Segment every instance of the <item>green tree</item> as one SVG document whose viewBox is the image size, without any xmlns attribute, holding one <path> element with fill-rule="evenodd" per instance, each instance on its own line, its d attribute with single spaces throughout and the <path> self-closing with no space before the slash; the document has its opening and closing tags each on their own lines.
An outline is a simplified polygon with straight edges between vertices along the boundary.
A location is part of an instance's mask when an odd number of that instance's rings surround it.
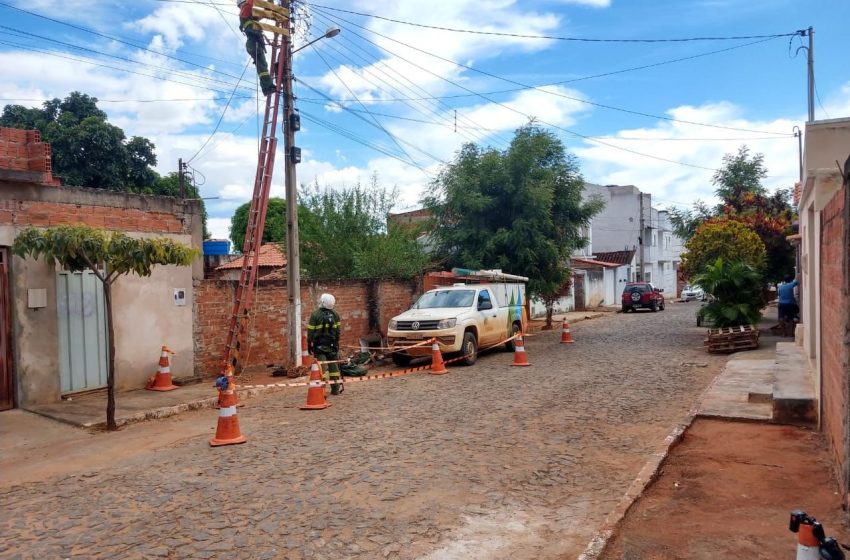
<svg viewBox="0 0 850 560">
<path fill-rule="evenodd" d="M 353 187 L 341 189 L 321 188 L 316 184 L 309 187 L 302 186 L 298 215 L 301 267 L 304 275 L 312 279 L 347 278 L 407 277 L 420 273 L 430 260 L 416 239 L 418 231 L 407 228 L 387 228 L 386 219 L 398 196 L 397 191 L 382 189 L 374 176 L 369 188 L 358 184 Z M 269 202 L 262 243 L 286 243 L 286 200 L 272 197 Z M 250 202 L 238 207 L 231 220 L 230 235 L 236 249 L 243 247 Z"/>
<path fill-rule="evenodd" d="M 704 267 L 702 271 L 693 280 L 714 298 L 706 305 L 698 310 L 699 318 L 708 320 L 716 327 L 727 327 L 758 323 L 761 316 L 760 309 L 764 303 L 762 288 L 763 279 L 757 269 L 741 261 L 726 261 L 721 257 Z"/>
<path fill-rule="evenodd" d="M 714 218 L 700 225 L 693 236 L 686 243 L 686 253 L 682 255 L 682 267 L 685 273 L 691 277 L 701 274 L 706 267 L 720 259 L 726 262 L 733 262 L 740 261 L 760 272 L 764 270 L 766 253 L 764 244 L 758 235 L 750 228 L 743 223 L 725 218 Z"/>
<path fill-rule="evenodd" d="M 725 154 L 722 167 L 715 172 L 712 181 L 715 187 L 715 193 L 720 199 L 721 203 L 712 209 L 702 201 L 697 201 L 691 210 L 675 209 L 670 214 L 676 234 L 686 240 L 691 238 L 699 225 L 717 218 L 725 218 L 742 223 L 757 233 L 766 247 L 766 258 L 764 274 L 766 280 L 776 282 L 793 271 L 795 261 L 793 248 L 786 238 L 792 232 L 793 212 L 790 202 L 790 189 L 780 189 L 770 195 L 760 182 L 768 175 L 762 154 L 751 155 L 746 145 L 740 147 L 736 154 Z"/>
<path fill-rule="evenodd" d="M 155 265 L 171 265 L 188 266 L 198 254 L 197 250 L 165 238 L 155 239 L 136 239 L 119 232 L 109 232 L 82 225 L 62 225 L 42 230 L 29 227 L 18 234 L 13 246 L 13 253 L 20 257 L 37 259 L 44 258 L 72 271 L 91 270 L 103 284 L 108 335 L 108 368 L 107 429 L 112 430 L 117 428 L 115 421 L 115 350 L 112 297 L 111 286 L 122 276 L 133 273 L 141 277 L 150 276 Z"/>
<path fill-rule="evenodd" d="M 580 231 L 605 204 L 600 200 L 582 202 L 583 180 L 575 157 L 567 153 L 562 143 L 555 135 L 531 123 L 517 130 L 510 146 L 504 152 L 471 144 L 463 146 L 453 161 L 444 167 L 432 185 L 432 194 L 422 200 L 434 217 L 431 232 L 438 256 L 447 267 L 478 268 L 496 268 L 529 277 L 528 290 L 530 295 L 543 298 L 558 293 L 566 283 L 570 273 L 566 264 L 568 256 L 588 243 Z"/>
<path fill-rule="evenodd" d="M 286 243 L 286 202 L 283 198 L 271 197 L 268 202 L 266 218 L 262 240 L 262 244 L 271 243 Z M 244 245 L 245 236 L 250 208 L 250 201 L 238 207 L 231 218 L 230 237 L 235 251 L 241 251 Z M 302 212 L 299 211 L 299 226 L 301 226 Z"/>
<path fill-rule="evenodd" d="M 97 107 L 97 98 L 78 92 L 72 92 L 64 100 L 56 99 L 44 102 L 41 108 L 27 108 L 20 105 L 6 105 L 0 115 L 0 126 L 25 129 L 38 129 L 42 135 L 42 140 L 51 144 L 53 170 L 66 184 L 126 192 L 176 197 L 181 196 L 177 172 L 161 176 L 153 169 L 157 164 L 155 145 L 147 138 L 134 136 L 127 140 L 123 130 L 107 122 L 107 114 Z M 186 198 L 201 199 L 198 188 L 187 180 Z M 202 215 L 204 238 L 208 238 L 207 214 L 202 201 Z"/>
</svg>

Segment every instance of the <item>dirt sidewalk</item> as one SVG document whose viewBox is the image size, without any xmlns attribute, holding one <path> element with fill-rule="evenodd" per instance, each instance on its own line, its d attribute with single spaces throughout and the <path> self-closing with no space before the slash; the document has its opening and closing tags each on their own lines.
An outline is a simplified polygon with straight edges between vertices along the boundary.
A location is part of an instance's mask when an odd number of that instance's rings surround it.
<svg viewBox="0 0 850 560">
<path fill-rule="evenodd" d="M 822 522 L 828 535 L 846 543 L 850 534 L 846 529 L 847 514 L 842 511 L 837 483 L 832 474 L 826 445 L 821 435 L 811 430 L 789 426 L 704 419 L 697 419 L 669 455 L 657 479 L 629 512 L 601 558 L 622 560 L 748 558 L 794 558 L 796 538 L 788 529 L 789 511 L 802 509 Z"/>
</svg>

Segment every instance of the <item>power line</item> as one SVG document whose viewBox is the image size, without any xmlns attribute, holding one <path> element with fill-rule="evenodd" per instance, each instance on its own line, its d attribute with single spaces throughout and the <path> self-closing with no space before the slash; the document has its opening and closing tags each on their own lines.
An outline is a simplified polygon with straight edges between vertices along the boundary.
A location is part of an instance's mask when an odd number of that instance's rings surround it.
<svg viewBox="0 0 850 560">
<path fill-rule="evenodd" d="M 9 30 L 17 34 L 12 36 L 19 36 L 23 38 L 27 38 L 32 37 L 82 51 L 88 52 L 129 63 L 170 73 L 180 76 L 195 79 L 201 79 L 206 81 L 228 85 L 232 85 L 232 82 L 221 80 L 201 74 L 191 74 L 185 71 L 143 62 L 120 56 L 102 52 L 98 50 L 58 40 L 31 32 L 18 29 L 7 26 L 0 25 L 0 28 Z"/>
<path fill-rule="evenodd" d="M 374 150 L 400 162 L 406 165 L 410 163 L 409 162 L 373 143 L 344 128 L 314 116 L 309 113 L 301 111 L 301 114 L 307 121 L 312 122 L 328 130 L 336 133 L 364 146 Z M 422 171 L 429 176 L 434 175 L 426 169 L 422 168 Z"/>
<path fill-rule="evenodd" d="M 493 36 L 578 42 L 605 43 L 658 43 L 673 42 L 677 43 L 699 41 L 717 41 L 755 39 L 770 39 L 793 36 L 800 32 L 764 35 L 705 37 L 675 38 L 637 39 L 613 38 L 591 38 L 522 34 L 453 28 L 423 24 L 419 23 L 395 19 L 383 16 L 336 8 L 308 2 L 303 3 L 308 6 L 361 16 L 416 27 L 451 32 Z"/>
<path fill-rule="evenodd" d="M 740 128 L 684 120 L 662 115 L 657 115 L 594 102 L 538 87 L 529 85 L 466 65 L 424 50 L 362 26 L 340 17 L 326 15 L 364 30 L 405 47 L 471 71 L 528 89 L 532 89 L 570 100 L 598 107 L 645 117 L 706 127 L 762 134 L 780 134 L 775 132 Z M 478 96 L 484 95 L 470 90 L 466 90 Z M 388 53 L 392 51 L 385 49 Z"/>
<path fill-rule="evenodd" d="M 347 89 L 354 99 L 372 119 L 375 125 L 386 134 L 407 157 L 410 163 L 416 167 L 422 169 L 404 148 L 396 137 L 385 128 L 375 116 L 371 114 L 366 106 L 360 100 L 348 85 L 338 74 L 313 44 L 312 48 L 317 55 L 333 74 L 342 85 Z M 442 160 L 421 150 L 416 148 L 420 152 L 430 157 L 436 161 L 441 162 Z"/>
<path fill-rule="evenodd" d="M 153 74 L 148 74 L 106 64 L 95 62 L 91 60 L 70 56 L 52 51 L 37 48 L 30 45 L 25 45 L 4 41 L 0 41 L 1 44 L 35 52 L 64 59 L 100 67 L 128 73 L 167 82 L 175 83 L 227 95 L 229 92 L 220 90 L 210 87 L 167 78 Z"/>
<path fill-rule="evenodd" d="M 0 6 L 27 14 L 31 16 L 49 21 L 114 41 L 182 62 L 191 65 L 202 68 L 207 67 L 173 56 L 166 52 L 155 50 L 141 44 L 128 41 L 115 36 L 105 34 L 92 29 L 63 21 L 46 16 L 0 1 Z M 239 66 L 241 64 L 230 61 L 215 58 L 195 53 L 184 51 L 189 55 L 219 62 L 235 66 Z M 214 72 L 223 74 L 236 79 L 236 76 L 230 75 L 220 71 L 210 70 Z"/>
<path fill-rule="evenodd" d="M 565 132 L 573 136 L 584 139 L 593 143 L 610 147 L 622 151 L 648 158 L 693 168 L 712 171 L 716 171 L 716 169 L 669 159 L 610 144 L 602 141 L 593 139 L 588 136 L 554 124 L 547 122 L 537 118 L 537 122 Z M 531 116 L 505 104 L 494 100 L 484 95 L 474 91 L 407 59 L 399 55 L 364 38 L 364 39 L 377 47 L 417 68 L 428 73 L 461 89 L 475 94 L 493 104 L 504 108 L 522 116 L 530 121 L 535 119 Z M 361 37 L 358 33 L 349 31 L 355 35 Z M 320 91 L 320 95 L 324 95 Z"/>
<path fill-rule="evenodd" d="M 235 93 L 241 82 L 243 76 L 249 65 L 247 62 L 237 83 L 230 98 L 224 108 L 214 129 L 207 139 L 194 155 L 186 161 L 187 165 L 191 163 L 204 148 L 216 133 L 228 109 Z"/>
<path fill-rule="evenodd" d="M 405 85 L 399 80 L 392 78 L 382 67 L 382 61 L 369 53 L 358 44 L 345 37 L 345 40 L 379 64 L 372 64 L 366 58 L 349 50 L 354 55 L 388 78 L 388 80 L 382 78 L 374 73 L 371 68 L 367 67 L 362 68 L 363 72 L 371 75 L 397 92 L 401 92 L 400 86 L 407 90 L 412 91 L 416 88 L 426 93 L 429 93 L 415 83 L 389 66 L 386 68 L 402 79 L 412 85 L 409 86 Z M 355 61 L 344 52 L 334 46 L 335 42 L 331 42 L 326 45 L 339 54 L 354 65 L 359 65 Z M 441 116 L 436 109 L 423 101 L 417 101 L 416 103 L 425 107 L 429 113 L 434 115 L 440 118 Z M 481 140 L 486 138 L 486 135 L 479 133 L 477 136 L 468 134 L 463 131 L 459 133 L 470 141 L 475 142 L 476 139 Z M 429 116 L 426 112 L 414 105 L 409 101 L 401 101 L 406 105 L 416 112 L 425 116 Z M 365 80 L 376 86 L 380 92 L 385 90 L 364 76 Z M 452 110 L 443 101 L 436 104 L 445 106 Z M 452 120 L 448 117 L 444 117 L 450 126 Z M 330 56 L 331 59 L 343 66 L 342 63 Z M 399 87 L 387 81 L 391 80 L 399 85 Z M 477 126 L 476 129 L 483 129 L 483 127 Z"/>
</svg>

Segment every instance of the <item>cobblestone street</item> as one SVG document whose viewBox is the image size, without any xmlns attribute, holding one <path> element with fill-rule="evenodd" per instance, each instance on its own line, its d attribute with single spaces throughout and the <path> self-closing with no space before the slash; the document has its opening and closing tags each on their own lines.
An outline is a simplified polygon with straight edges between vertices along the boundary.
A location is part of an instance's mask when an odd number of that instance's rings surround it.
<svg viewBox="0 0 850 560">
<path fill-rule="evenodd" d="M 704 331 L 694 325 L 695 304 L 668 304 L 666 311 L 614 314 L 572 325 L 575 345 L 559 345 L 560 329 L 526 339 L 530 368 L 511 367 L 512 355 L 501 350 L 482 355 L 474 367 L 451 367 L 447 376 L 421 374 L 348 386 L 326 411 L 300 411 L 306 392 L 292 390 L 248 401 L 238 414 L 248 444 L 210 449 L 207 435 L 163 447 L 98 469 L 0 489 L 0 558 L 263 558 L 536 559 L 575 558 L 675 424 L 688 412 L 726 358 L 706 355 L 701 346 Z M 194 413 L 215 428 L 216 411 Z M 162 421 L 162 429 L 180 429 L 178 421 Z"/>
</svg>

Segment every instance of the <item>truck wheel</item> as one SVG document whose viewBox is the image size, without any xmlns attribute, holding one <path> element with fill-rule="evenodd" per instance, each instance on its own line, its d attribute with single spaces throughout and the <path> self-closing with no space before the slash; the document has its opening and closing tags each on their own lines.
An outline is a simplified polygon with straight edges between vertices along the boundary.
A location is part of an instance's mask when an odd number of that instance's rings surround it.
<svg viewBox="0 0 850 560">
<path fill-rule="evenodd" d="M 477 340 L 475 335 L 473 332 L 467 331 L 464 335 L 461 353 L 463 357 L 461 363 L 467 366 L 473 365 L 477 359 Z"/>
<path fill-rule="evenodd" d="M 405 367 L 409 365 L 412 361 L 412 357 L 406 354 L 398 352 L 394 352 L 392 355 L 392 360 L 394 364 L 400 367 Z"/>
<path fill-rule="evenodd" d="M 653 300 L 650 304 L 650 310 L 653 312 L 657 312 L 658 310 L 658 305 L 656 300 Z"/>
<path fill-rule="evenodd" d="M 505 343 L 505 349 L 509 352 L 515 352 L 516 345 L 516 341 L 515 339 Z M 513 323 L 511 331 L 511 336 L 513 336 L 520 332 L 520 325 L 517 323 Z"/>
</svg>

